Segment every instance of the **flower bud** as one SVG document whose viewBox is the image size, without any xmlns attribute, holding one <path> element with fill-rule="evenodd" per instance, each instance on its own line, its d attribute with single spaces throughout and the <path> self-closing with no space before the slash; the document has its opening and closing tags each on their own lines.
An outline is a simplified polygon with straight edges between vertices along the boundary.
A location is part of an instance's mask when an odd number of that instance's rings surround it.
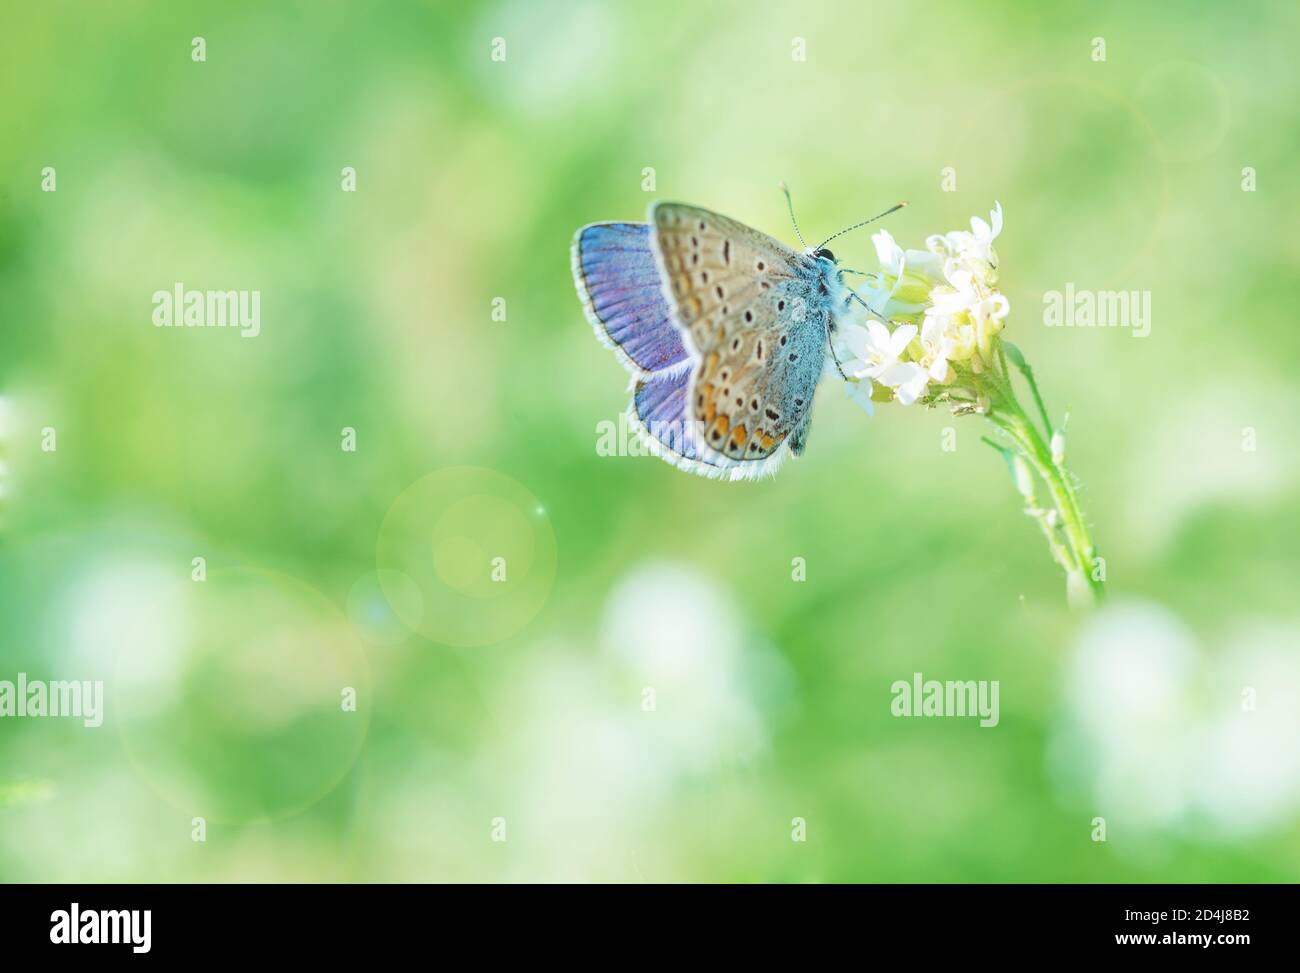
<svg viewBox="0 0 1300 973">
<path fill-rule="evenodd" d="M 1061 431 L 1057 430 L 1052 434 L 1050 445 L 1051 456 L 1054 464 L 1061 465 L 1064 459 L 1065 451 L 1065 440 Z"/>
<path fill-rule="evenodd" d="M 1032 502 L 1034 498 L 1034 488 L 1033 475 L 1029 465 L 1022 456 L 1017 454 L 1012 459 L 1013 475 L 1017 491 L 1028 501 Z"/>
</svg>

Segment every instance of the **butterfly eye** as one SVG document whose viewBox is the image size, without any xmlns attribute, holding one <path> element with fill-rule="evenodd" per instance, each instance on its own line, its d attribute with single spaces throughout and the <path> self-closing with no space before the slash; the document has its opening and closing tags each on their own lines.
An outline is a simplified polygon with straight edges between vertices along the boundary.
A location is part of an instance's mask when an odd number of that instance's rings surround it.
<svg viewBox="0 0 1300 973">
<path fill-rule="evenodd" d="M 834 254 L 828 249 L 823 248 L 818 250 L 814 253 L 814 257 L 820 259 L 826 259 L 835 262 Z"/>
</svg>

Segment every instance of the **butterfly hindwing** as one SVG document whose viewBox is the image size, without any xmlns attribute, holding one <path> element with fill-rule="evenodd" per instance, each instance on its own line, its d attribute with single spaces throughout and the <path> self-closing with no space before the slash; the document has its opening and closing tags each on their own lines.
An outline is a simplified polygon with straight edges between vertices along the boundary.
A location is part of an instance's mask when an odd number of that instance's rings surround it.
<svg viewBox="0 0 1300 973">
<path fill-rule="evenodd" d="M 709 211 L 679 204 L 661 203 L 652 207 L 651 217 L 667 301 L 697 363 L 689 387 L 688 407 L 702 454 L 714 453 L 740 463 L 760 462 L 774 455 L 797 427 L 802 434 L 792 446 L 801 451 L 814 392 L 824 365 L 830 298 L 816 261 L 753 229 Z"/>
<path fill-rule="evenodd" d="M 691 377 L 689 373 L 682 371 L 677 373 L 661 372 L 636 384 L 630 411 L 634 423 L 655 454 L 683 470 L 703 476 L 736 480 L 751 478 L 775 472 L 790 451 L 780 447 L 774 454 L 762 461 L 738 462 L 716 452 L 699 448 L 692 430 L 694 421 L 687 407 Z"/>
</svg>

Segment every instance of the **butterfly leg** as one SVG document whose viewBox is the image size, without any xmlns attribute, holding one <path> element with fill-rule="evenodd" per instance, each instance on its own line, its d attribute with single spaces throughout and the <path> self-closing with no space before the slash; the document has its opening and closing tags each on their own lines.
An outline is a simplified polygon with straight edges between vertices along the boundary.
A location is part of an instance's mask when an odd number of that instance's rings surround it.
<svg viewBox="0 0 1300 973">
<path fill-rule="evenodd" d="M 846 381 L 851 381 L 844 371 L 835 351 L 834 344 L 832 338 L 832 331 L 834 327 L 834 322 L 833 315 L 828 314 L 826 321 L 826 336 L 827 346 L 838 371 L 842 379 Z"/>
<path fill-rule="evenodd" d="M 895 323 L 882 315 L 873 308 L 858 295 L 850 289 L 849 294 L 849 300 L 857 300 L 867 311 L 871 315 L 882 323 L 890 324 Z"/>
</svg>

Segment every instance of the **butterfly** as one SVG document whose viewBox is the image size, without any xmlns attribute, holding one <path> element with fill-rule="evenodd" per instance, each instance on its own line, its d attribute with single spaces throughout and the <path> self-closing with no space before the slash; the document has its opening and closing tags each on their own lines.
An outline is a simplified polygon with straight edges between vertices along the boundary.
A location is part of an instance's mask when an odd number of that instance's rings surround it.
<svg viewBox="0 0 1300 973">
<path fill-rule="evenodd" d="M 571 248 L 571 267 L 578 295 L 599 339 L 616 353 L 633 377 L 629 418 L 653 453 L 690 473 L 733 481 L 773 474 L 790 454 L 801 455 L 806 447 L 815 391 L 832 352 L 831 338 L 857 294 L 843 282 L 843 271 L 825 243 L 872 220 L 863 221 L 802 252 L 730 218 L 699 207 L 658 200 L 650 206 L 646 222 L 600 222 L 578 229 Z"/>
</svg>

